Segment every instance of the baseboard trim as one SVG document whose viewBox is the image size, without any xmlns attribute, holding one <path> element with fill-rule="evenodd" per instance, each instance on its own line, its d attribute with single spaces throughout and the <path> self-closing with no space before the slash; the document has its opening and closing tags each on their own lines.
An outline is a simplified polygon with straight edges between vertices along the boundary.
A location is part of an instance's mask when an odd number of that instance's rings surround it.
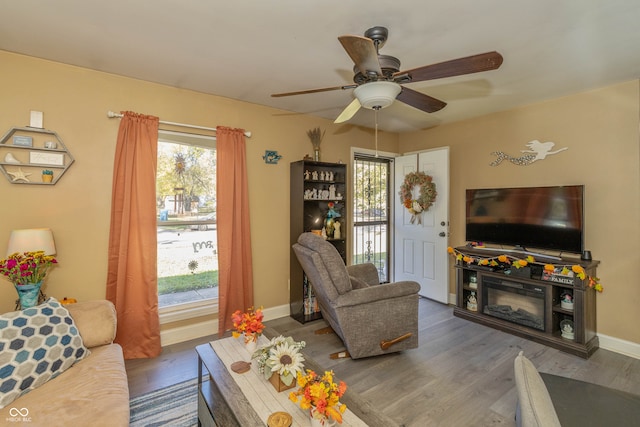
<svg viewBox="0 0 640 427">
<path fill-rule="evenodd" d="M 451 305 L 456 305 L 457 302 L 456 295 L 455 293 L 449 293 L 448 298 L 448 304 Z"/>
<path fill-rule="evenodd" d="M 622 354 L 633 358 L 640 359 L 640 344 L 605 335 L 601 334 L 598 334 L 600 348 Z"/>
<path fill-rule="evenodd" d="M 185 326 L 177 327 L 168 329 L 161 332 L 161 342 L 163 347 L 174 344 L 211 335 L 216 333 L 218 328 L 218 319 L 204 321 Z M 640 344 L 601 334 L 598 334 L 600 348 L 622 354 L 633 358 L 640 359 Z M 289 315 L 289 304 L 273 307 L 264 310 L 264 315 L 265 321 L 285 317 Z M 456 294 L 449 294 L 449 304 L 456 305 Z"/>
<path fill-rule="evenodd" d="M 213 320 L 208 320 L 195 323 L 188 325 L 171 328 L 161 331 L 161 346 L 163 347 L 211 335 L 216 334 L 218 329 L 218 319 Z M 289 304 L 264 309 L 264 320 L 266 321 L 288 316 L 289 314 Z"/>
<path fill-rule="evenodd" d="M 161 346 L 163 347 L 195 339 L 201 338 L 205 336 L 216 334 L 218 329 L 218 321 L 217 320 L 209 320 L 195 323 L 185 326 L 174 327 L 161 331 Z"/>
</svg>

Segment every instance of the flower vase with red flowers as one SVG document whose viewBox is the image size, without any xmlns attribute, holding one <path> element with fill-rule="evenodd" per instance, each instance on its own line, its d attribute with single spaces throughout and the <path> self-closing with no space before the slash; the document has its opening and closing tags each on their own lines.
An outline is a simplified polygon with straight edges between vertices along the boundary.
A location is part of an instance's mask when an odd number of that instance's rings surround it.
<svg viewBox="0 0 640 427">
<path fill-rule="evenodd" d="M 22 308 L 29 308 L 37 305 L 40 292 L 41 285 L 49 270 L 57 261 L 53 256 L 45 255 L 44 251 L 36 251 L 34 252 L 15 253 L 8 256 L 7 259 L 0 260 L 0 273 L 13 283 L 19 296 L 20 302 Z"/>
</svg>

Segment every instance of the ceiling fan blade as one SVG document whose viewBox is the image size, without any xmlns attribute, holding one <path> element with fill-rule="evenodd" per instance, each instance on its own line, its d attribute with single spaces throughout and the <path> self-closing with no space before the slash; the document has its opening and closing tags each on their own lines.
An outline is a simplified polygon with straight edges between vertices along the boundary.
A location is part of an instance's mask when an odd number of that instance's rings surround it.
<svg viewBox="0 0 640 427">
<path fill-rule="evenodd" d="M 341 113 L 335 120 L 334 123 L 342 123 L 352 118 L 357 112 L 361 108 L 361 104 L 357 98 L 354 99 Z"/>
<path fill-rule="evenodd" d="M 378 75 L 382 75 L 382 72 L 378 58 L 378 54 L 372 39 L 365 37 L 351 35 L 339 36 L 338 39 L 359 70 L 363 75 L 368 76 L 372 71 Z"/>
<path fill-rule="evenodd" d="M 409 76 L 411 82 L 415 82 L 462 75 L 492 70 L 499 68 L 503 61 L 503 57 L 496 51 L 485 53 L 438 63 L 400 72 L 394 73 L 393 78 L 401 78 L 405 75 Z"/>
<path fill-rule="evenodd" d="M 331 87 L 299 91 L 283 93 L 272 94 L 271 97 L 282 97 L 296 95 L 306 94 L 338 90 L 352 89 L 357 87 L 359 85 L 353 84 L 348 85 L 339 86 Z"/>
<path fill-rule="evenodd" d="M 396 99 L 420 110 L 430 113 L 432 113 L 440 110 L 447 105 L 445 102 L 427 95 L 402 86 L 402 90 Z"/>
</svg>

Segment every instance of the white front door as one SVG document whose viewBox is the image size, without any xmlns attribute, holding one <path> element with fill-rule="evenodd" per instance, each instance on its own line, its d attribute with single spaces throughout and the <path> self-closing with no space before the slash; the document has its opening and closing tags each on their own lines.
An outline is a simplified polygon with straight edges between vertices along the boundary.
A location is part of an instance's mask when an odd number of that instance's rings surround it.
<svg viewBox="0 0 640 427">
<path fill-rule="evenodd" d="M 448 303 L 448 281 L 449 274 L 447 249 L 448 243 L 449 169 L 449 148 L 446 147 L 395 158 L 394 191 L 396 199 L 394 205 L 394 281 L 413 280 L 421 285 L 420 295 L 444 303 Z M 412 214 L 402 205 L 398 193 L 406 175 L 418 171 L 431 176 L 436 186 L 437 196 L 435 202 L 428 211 L 421 213 L 421 224 L 416 221 L 411 223 Z M 419 187 L 412 191 L 414 199 L 418 197 Z"/>
</svg>

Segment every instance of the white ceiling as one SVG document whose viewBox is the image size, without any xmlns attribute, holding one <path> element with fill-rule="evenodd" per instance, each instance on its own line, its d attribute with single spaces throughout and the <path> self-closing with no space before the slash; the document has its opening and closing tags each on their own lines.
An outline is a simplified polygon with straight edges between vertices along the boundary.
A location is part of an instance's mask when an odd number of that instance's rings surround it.
<svg viewBox="0 0 640 427">
<path fill-rule="evenodd" d="M 79 0 L 0 0 L 0 49 L 130 77 L 278 108 L 296 114 L 301 112 L 334 120 L 353 98 L 352 89 L 279 98 L 269 96 L 275 93 L 351 84 L 353 64 L 336 37 L 347 34 L 362 35 L 368 27 L 383 26 L 389 28 L 389 39 L 380 52 L 400 58 L 403 70 L 494 50 L 502 54 L 505 62 L 498 70 L 407 85 L 411 88 L 449 103 L 444 109 L 431 115 L 398 102 L 380 112 L 380 129 L 399 132 L 417 130 L 634 79 L 640 78 L 640 0 L 289 0 L 109 0 L 102 2 Z M 349 123 L 374 127 L 373 111 L 361 109 Z"/>
</svg>

